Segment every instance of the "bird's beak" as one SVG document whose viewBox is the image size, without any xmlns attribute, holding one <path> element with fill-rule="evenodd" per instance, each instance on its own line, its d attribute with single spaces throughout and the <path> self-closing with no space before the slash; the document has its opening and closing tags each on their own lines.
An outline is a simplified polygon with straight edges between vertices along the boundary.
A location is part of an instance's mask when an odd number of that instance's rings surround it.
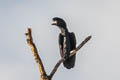
<svg viewBox="0 0 120 80">
<path fill-rule="evenodd" d="M 57 21 L 55 21 L 50 25 L 57 25 Z"/>
</svg>

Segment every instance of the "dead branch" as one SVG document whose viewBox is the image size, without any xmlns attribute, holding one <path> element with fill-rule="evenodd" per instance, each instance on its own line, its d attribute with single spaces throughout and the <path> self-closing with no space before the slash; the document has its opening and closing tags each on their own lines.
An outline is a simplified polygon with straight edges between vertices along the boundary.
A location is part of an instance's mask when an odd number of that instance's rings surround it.
<svg viewBox="0 0 120 80">
<path fill-rule="evenodd" d="M 50 74 L 49 77 L 52 78 L 55 73 L 60 65 L 64 60 L 64 58 L 61 58 L 57 63 Z"/>
<path fill-rule="evenodd" d="M 85 38 L 83 42 L 82 40 L 82 43 L 75 49 L 70 52 L 70 56 L 75 55 L 73 54 L 77 54 L 75 53 L 82 48 L 92 37 L 93 36 L 89 36 Z"/>
<path fill-rule="evenodd" d="M 27 42 L 30 47 L 32 52 L 37 64 L 38 64 L 39 69 L 41 74 L 41 76 L 40 80 L 51 80 L 53 76 L 62 62 L 63 62 L 67 59 L 62 58 L 59 60 L 55 66 L 50 74 L 51 75 L 47 75 L 45 71 L 44 66 L 40 57 L 39 57 L 37 49 L 34 43 L 33 42 L 32 36 L 31 33 L 31 29 L 29 28 L 28 27 L 25 34 L 26 36 Z M 82 42 L 76 49 L 75 49 L 70 52 L 70 56 L 68 57 L 70 57 L 76 54 L 77 51 L 81 49 L 84 45 L 85 44 L 91 39 L 91 36 L 89 36 L 83 41 Z"/>
<path fill-rule="evenodd" d="M 25 32 L 26 36 L 27 40 L 26 38 L 28 44 L 30 47 L 32 52 L 37 64 L 38 64 L 39 69 L 41 74 L 41 77 L 47 76 L 42 62 L 41 58 L 39 57 L 37 49 L 33 41 L 31 33 L 31 29 L 29 28 L 26 29 L 26 34 Z"/>
</svg>

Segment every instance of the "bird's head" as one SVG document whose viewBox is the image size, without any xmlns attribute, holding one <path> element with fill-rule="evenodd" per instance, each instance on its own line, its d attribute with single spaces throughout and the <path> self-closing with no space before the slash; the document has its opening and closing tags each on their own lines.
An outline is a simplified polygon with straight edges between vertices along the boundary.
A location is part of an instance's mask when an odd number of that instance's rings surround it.
<svg viewBox="0 0 120 80">
<path fill-rule="evenodd" d="M 57 26 L 61 29 L 61 28 L 66 29 L 66 24 L 64 20 L 60 18 L 56 17 L 53 18 L 54 23 L 52 23 L 52 25 L 56 25 Z"/>
</svg>

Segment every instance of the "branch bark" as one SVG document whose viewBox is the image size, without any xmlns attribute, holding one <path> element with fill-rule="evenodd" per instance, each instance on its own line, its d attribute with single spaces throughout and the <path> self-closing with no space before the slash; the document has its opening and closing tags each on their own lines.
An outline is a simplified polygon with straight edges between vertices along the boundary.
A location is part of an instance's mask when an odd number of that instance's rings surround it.
<svg viewBox="0 0 120 80">
<path fill-rule="evenodd" d="M 32 53 L 35 59 L 36 63 L 38 64 L 39 70 L 40 70 L 41 76 L 42 77 L 41 80 L 44 80 L 44 77 L 46 77 L 47 75 L 45 71 L 41 58 L 39 57 L 37 49 L 33 41 L 32 35 L 31 35 L 31 29 L 29 28 L 26 29 L 26 32 L 25 35 L 26 35 L 26 40 L 27 40 L 27 42 L 31 49 Z M 43 78 L 43 79 L 42 78 Z"/>
</svg>

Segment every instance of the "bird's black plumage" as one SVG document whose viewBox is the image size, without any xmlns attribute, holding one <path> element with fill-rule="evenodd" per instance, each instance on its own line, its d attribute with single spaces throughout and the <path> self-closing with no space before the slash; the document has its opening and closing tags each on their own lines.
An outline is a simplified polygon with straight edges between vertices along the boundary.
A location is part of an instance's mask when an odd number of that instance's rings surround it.
<svg viewBox="0 0 120 80">
<path fill-rule="evenodd" d="M 52 19 L 54 20 L 53 21 L 57 22 L 52 24 L 53 25 L 55 25 L 59 27 L 61 31 L 61 33 L 59 35 L 59 41 L 60 53 L 61 57 L 68 57 L 70 55 L 70 51 L 76 48 L 76 41 L 75 34 L 73 32 L 69 32 L 66 25 L 65 21 L 63 19 L 56 17 Z M 74 67 L 75 63 L 75 61 L 76 55 L 74 55 L 66 59 L 63 63 L 64 67 L 67 67 L 65 68 L 70 69 Z"/>
</svg>

